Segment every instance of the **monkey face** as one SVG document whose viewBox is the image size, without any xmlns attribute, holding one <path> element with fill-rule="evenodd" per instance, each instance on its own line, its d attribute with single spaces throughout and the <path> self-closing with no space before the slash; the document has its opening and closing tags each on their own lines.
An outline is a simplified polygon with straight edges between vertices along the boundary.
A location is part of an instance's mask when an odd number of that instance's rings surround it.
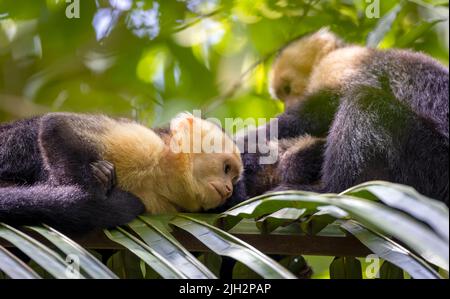
<svg viewBox="0 0 450 299">
<path fill-rule="evenodd" d="M 199 189 L 201 205 L 204 210 L 215 208 L 225 203 L 226 200 L 232 195 L 233 187 L 237 182 L 240 177 L 242 170 L 242 163 L 239 154 L 217 153 L 205 153 L 201 154 L 195 154 L 193 161 L 193 175 L 197 183 L 198 189 Z"/>
<path fill-rule="evenodd" d="M 273 64 L 270 76 L 270 92 L 273 97 L 282 100 L 288 108 L 300 100 L 306 92 L 310 82 L 310 78 L 315 66 L 329 53 L 342 46 L 342 42 L 333 34 L 325 29 L 323 29 L 313 34 L 303 37 L 293 42 L 281 51 Z"/>
<path fill-rule="evenodd" d="M 233 140 L 217 125 L 209 121 L 194 117 L 192 115 L 184 113 L 172 120 L 171 125 L 172 136 L 171 144 L 175 145 L 173 148 L 184 150 L 184 154 L 189 158 L 190 164 L 188 172 L 187 187 L 182 195 L 185 199 L 189 197 L 189 202 L 177 203 L 189 211 L 194 212 L 200 209 L 206 210 L 217 207 L 225 202 L 231 195 L 233 191 L 233 186 L 239 178 L 242 172 L 243 167 L 239 150 Z M 188 194 L 186 194 L 186 190 L 189 190 Z"/>
</svg>

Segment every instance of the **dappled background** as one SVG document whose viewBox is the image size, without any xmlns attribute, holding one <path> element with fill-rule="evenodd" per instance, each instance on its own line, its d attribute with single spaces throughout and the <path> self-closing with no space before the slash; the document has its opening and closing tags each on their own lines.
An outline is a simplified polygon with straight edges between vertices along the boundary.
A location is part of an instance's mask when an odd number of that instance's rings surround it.
<svg viewBox="0 0 450 299">
<path fill-rule="evenodd" d="M 270 98 L 267 79 L 274 53 L 290 41 L 303 34 L 326 26 L 350 42 L 387 48 L 392 47 L 410 48 L 426 52 L 448 65 L 448 1 L 380 1 L 380 18 L 376 18 L 377 11 L 367 7 L 374 1 L 260 0 L 167 0 L 153 1 L 111 0 L 79 0 L 79 19 L 70 5 L 78 1 L 52 0 L 0 0 L 0 122 L 51 111 L 97 112 L 134 118 L 148 125 L 160 125 L 180 111 L 202 108 L 206 116 L 225 117 L 271 117 L 283 110 L 282 104 Z"/>
</svg>

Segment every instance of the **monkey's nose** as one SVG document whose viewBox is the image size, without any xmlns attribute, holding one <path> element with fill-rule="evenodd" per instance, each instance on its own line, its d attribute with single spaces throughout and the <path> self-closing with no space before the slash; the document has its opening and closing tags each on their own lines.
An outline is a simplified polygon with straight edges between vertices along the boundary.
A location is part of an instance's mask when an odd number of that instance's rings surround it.
<svg viewBox="0 0 450 299">
<path fill-rule="evenodd" d="M 228 185 L 225 186 L 226 190 L 226 198 L 229 198 L 232 194 L 232 187 L 231 187 Z"/>
</svg>

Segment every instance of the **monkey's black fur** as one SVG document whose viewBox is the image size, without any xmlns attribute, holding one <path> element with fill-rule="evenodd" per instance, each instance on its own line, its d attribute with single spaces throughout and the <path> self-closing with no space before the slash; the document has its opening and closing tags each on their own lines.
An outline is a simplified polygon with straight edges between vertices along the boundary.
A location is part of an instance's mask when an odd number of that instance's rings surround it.
<svg viewBox="0 0 450 299">
<path fill-rule="evenodd" d="M 32 224 L 45 223 L 65 232 L 76 233 L 82 233 L 97 228 L 113 227 L 130 221 L 145 210 L 144 206 L 138 198 L 115 187 L 107 193 L 92 172 L 91 163 L 101 160 L 97 149 L 92 145 L 79 138 L 61 117 L 44 116 L 16 122 L 0 126 L 0 221 L 15 224 Z"/>
<path fill-rule="evenodd" d="M 302 171 L 296 178 L 294 172 L 282 172 L 292 178 L 286 183 L 282 182 L 272 190 L 294 189 L 321 192 L 340 192 L 352 186 L 371 180 L 384 180 L 412 186 L 421 193 L 449 204 L 449 126 L 448 69 L 424 55 L 403 51 L 392 50 L 382 52 L 373 50 L 356 75 L 339 90 L 324 89 L 319 90 L 300 99 L 295 107 L 289 109 L 278 117 L 279 139 L 290 138 L 307 134 L 327 138 L 320 174 L 321 184 L 305 184 Z M 237 202 L 256 194 L 247 194 L 238 190 L 254 190 L 265 183 L 259 182 L 254 170 L 260 167 L 257 163 L 257 155 L 244 152 L 242 156 L 245 169 L 245 174 L 241 188 L 236 190 L 232 200 Z M 294 156 L 290 163 L 293 169 L 316 168 L 317 160 L 299 159 Z"/>
<path fill-rule="evenodd" d="M 242 177 L 235 186 L 232 196 L 224 205 L 208 212 L 220 213 L 247 199 L 278 188 L 289 189 L 294 189 L 298 185 L 309 185 L 313 186 L 319 182 L 325 147 L 325 139 L 317 138 L 304 138 L 292 139 L 286 138 L 278 141 L 278 147 L 279 155 L 283 155 L 275 164 L 259 164 L 260 153 L 251 153 L 245 152 L 241 154 L 244 166 L 244 172 Z"/>
</svg>

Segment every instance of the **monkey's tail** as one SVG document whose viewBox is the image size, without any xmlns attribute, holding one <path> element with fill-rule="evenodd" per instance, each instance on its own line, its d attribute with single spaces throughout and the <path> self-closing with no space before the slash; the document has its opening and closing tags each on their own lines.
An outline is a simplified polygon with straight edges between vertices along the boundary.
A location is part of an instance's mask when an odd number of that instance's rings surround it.
<svg viewBox="0 0 450 299">
<path fill-rule="evenodd" d="M 34 186 L 19 186 L 0 188 L 0 221 L 12 224 L 29 225 L 39 224 L 44 222 L 51 225 L 62 223 L 75 225 L 77 221 L 73 215 L 79 212 L 79 208 L 75 209 L 76 205 L 84 195 L 79 188 L 71 186 L 67 187 L 54 187 L 42 185 Z"/>
<path fill-rule="evenodd" d="M 104 228 L 111 227 L 126 223 L 130 221 L 143 212 L 144 208 L 140 201 L 129 194 L 119 190 L 114 190 L 109 197 L 100 198 L 96 198 L 91 194 L 78 186 L 60 186 L 37 185 L 33 186 L 19 186 L 0 188 L 0 222 L 5 222 L 14 225 L 35 225 L 44 223 L 64 232 L 73 233 L 81 233 L 86 232 L 95 228 Z"/>
</svg>

